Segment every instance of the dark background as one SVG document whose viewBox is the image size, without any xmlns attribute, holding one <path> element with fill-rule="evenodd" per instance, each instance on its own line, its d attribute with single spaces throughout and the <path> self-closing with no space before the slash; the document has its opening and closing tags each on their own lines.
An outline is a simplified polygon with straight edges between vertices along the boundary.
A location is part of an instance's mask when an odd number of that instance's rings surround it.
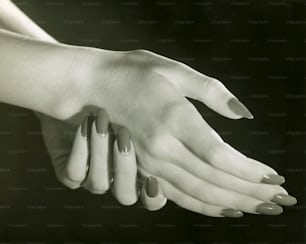
<svg viewBox="0 0 306 244">
<path fill-rule="evenodd" d="M 275 217 L 247 215 L 240 219 L 220 219 L 203 216 L 182 209 L 169 202 L 161 211 L 152 213 L 143 209 L 139 203 L 132 207 L 121 207 L 110 194 L 100 196 L 92 195 L 83 190 L 72 191 L 62 187 L 55 177 L 52 166 L 42 140 L 38 121 L 32 112 L 16 107 L 1 104 L 0 139 L 1 164 L 0 169 L 0 237 L 1 243 L 21 241 L 31 243 L 216 243 L 293 243 L 305 243 L 305 192 L 306 188 L 305 141 L 305 102 L 306 98 L 305 87 L 306 6 L 303 1 L 272 0 L 268 1 L 211 1 L 207 0 L 187 1 L 117 1 L 22 0 L 14 2 L 43 28 L 60 41 L 72 44 L 84 45 L 116 50 L 147 49 L 184 62 L 204 73 L 218 78 L 247 105 L 255 116 L 254 120 L 233 121 L 221 117 L 200 104 L 196 104 L 205 118 L 222 136 L 226 141 L 248 155 L 270 165 L 287 178 L 285 188 L 300 201 L 295 207 L 286 208 L 283 215 Z"/>
</svg>

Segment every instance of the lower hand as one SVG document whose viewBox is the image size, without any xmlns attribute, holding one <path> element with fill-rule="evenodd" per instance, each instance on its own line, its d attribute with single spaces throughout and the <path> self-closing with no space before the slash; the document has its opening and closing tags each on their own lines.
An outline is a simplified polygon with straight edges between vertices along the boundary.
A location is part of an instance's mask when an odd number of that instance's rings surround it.
<svg viewBox="0 0 306 244">
<path fill-rule="evenodd" d="M 137 172 L 136 157 L 132 142 L 129 138 L 129 134 L 126 128 L 121 128 L 117 136 L 111 133 L 108 116 L 105 110 L 101 109 L 95 118 L 91 116 L 86 117 L 82 124 L 78 127 L 67 124 L 43 114 L 38 114 L 41 124 L 45 143 L 50 155 L 57 178 L 67 187 L 71 189 L 83 188 L 94 194 L 104 194 L 110 189 L 117 200 L 124 205 L 131 205 L 136 202 L 140 192 L 143 205 L 146 209 L 153 211 L 161 209 L 165 205 L 167 200 L 163 193 L 160 185 L 154 177 L 141 178 L 137 180 Z M 122 152 L 118 146 L 128 142 L 126 141 L 130 141 L 132 149 L 128 154 Z"/>
</svg>

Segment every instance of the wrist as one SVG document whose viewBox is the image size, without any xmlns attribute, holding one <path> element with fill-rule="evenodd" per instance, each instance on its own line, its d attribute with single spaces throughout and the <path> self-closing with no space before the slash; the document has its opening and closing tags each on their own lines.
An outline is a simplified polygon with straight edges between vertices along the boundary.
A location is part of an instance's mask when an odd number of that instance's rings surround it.
<svg viewBox="0 0 306 244">
<path fill-rule="evenodd" d="M 62 62 L 66 64 L 66 73 L 63 74 L 63 81 L 61 85 L 59 98 L 55 113 L 55 117 L 61 120 L 65 120 L 69 119 L 77 114 L 87 112 L 95 112 L 97 107 L 103 107 L 105 100 L 106 87 L 105 78 L 105 74 L 108 69 L 106 65 L 112 56 L 112 51 L 106 51 L 94 48 L 77 46 L 63 45 L 64 49 L 62 56 L 63 60 Z"/>
<path fill-rule="evenodd" d="M 59 44 L 62 46 L 62 50 L 59 56 L 63 65 L 63 69 L 61 69 L 62 76 L 61 81 L 58 88 L 58 93 L 53 96 L 52 100 L 56 101 L 55 107 L 51 100 L 49 105 L 53 106 L 52 116 L 58 119 L 62 120 L 66 120 L 72 117 L 83 109 L 89 101 L 88 96 L 90 88 L 90 74 L 91 64 L 87 48 L 75 46 L 65 45 Z"/>
</svg>

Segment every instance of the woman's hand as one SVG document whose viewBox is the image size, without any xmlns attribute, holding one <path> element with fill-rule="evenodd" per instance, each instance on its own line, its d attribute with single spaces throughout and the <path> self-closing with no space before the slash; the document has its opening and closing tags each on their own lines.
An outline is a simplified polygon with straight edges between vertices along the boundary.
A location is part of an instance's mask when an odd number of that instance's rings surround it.
<svg viewBox="0 0 306 244">
<path fill-rule="evenodd" d="M 167 200 L 163 193 L 161 188 L 157 181 L 154 177 L 141 177 L 137 182 L 137 172 L 136 157 L 132 142 L 129 133 L 126 128 L 122 127 L 119 131 L 117 135 L 113 134 L 109 126 L 109 119 L 107 113 L 104 109 L 100 109 L 95 116 L 90 116 L 86 117 L 82 124 L 77 127 L 61 122 L 43 114 L 38 114 L 41 124 L 44 140 L 51 157 L 57 178 L 67 187 L 71 189 L 76 189 L 82 187 L 94 194 L 104 194 L 110 189 L 117 200 L 124 205 L 132 205 L 137 201 L 140 191 L 143 204 L 145 208 L 152 211 L 161 209 L 165 205 Z M 130 152 L 126 153 L 126 147 L 130 147 Z"/>
<path fill-rule="evenodd" d="M 219 113 L 231 118 L 252 117 L 246 109 L 219 81 L 202 74 L 181 63 L 163 57 L 150 52 L 141 50 L 126 52 L 116 52 L 85 48 L 76 50 L 85 54 L 77 72 L 79 78 L 75 84 L 80 92 L 78 96 L 81 103 L 80 113 L 68 120 L 71 124 L 80 121 L 84 112 L 93 111 L 100 106 L 105 107 L 109 113 L 111 121 L 119 126 L 125 125 L 132 134 L 141 173 L 145 175 L 153 175 L 158 179 L 167 198 L 186 208 L 212 216 L 221 216 L 219 205 L 250 213 L 281 214 L 282 208 L 270 201 L 283 205 L 293 205 L 297 201 L 278 185 L 284 183 L 284 178 L 280 176 L 271 168 L 242 154 L 224 142 L 218 135 L 203 119 L 196 109 L 184 96 L 190 97 L 201 101 Z"/>
</svg>

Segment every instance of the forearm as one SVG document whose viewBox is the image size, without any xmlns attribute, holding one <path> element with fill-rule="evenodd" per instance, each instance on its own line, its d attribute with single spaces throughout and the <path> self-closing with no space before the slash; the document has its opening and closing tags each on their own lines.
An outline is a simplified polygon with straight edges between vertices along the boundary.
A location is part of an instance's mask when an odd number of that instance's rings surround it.
<svg viewBox="0 0 306 244">
<path fill-rule="evenodd" d="M 0 101 L 3 102 L 27 108 L 41 112 L 57 118 L 61 118 L 69 116 L 68 108 L 75 109 L 78 105 L 76 99 L 73 99 L 76 93 L 76 87 L 71 83 L 74 79 L 76 61 L 81 58 L 77 56 L 78 52 L 72 51 L 70 46 L 37 41 L 4 30 L 0 30 L 0 51 L 1 55 L 0 64 Z"/>
<path fill-rule="evenodd" d="M 1 5 L 0 6 L 0 29 L 3 29 L 39 40 L 46 41 L 52 43 L 57 43 L 56 39 L 55 39 L 46 32 L 33 21 L 13 3 L 9 0 L 0 0 Z M 38 113 L 35 114 L 38 116 Z M 15 101 L 16 103 L 19 101 Z"/>
<path fill-rule="evenodd" d="M 14 69 L 25 72 L 24 76 L 18 71 L 18 74 L 10 75 L 10 79 L 14 78 L 15 83 L 22 83 L 18 91 L 12 89 L 12 84 L 8 80 L 4 80 L 4 75 L 0 74 L 0 86 L 5 85 L 5 89 L 1 88 L 0 95 L 0 101 L 6 102 L 41 112 L 60 119 L 65 119 L 82 109 L 88 98 L 92 96 L 92 92 L 88 91 L 89 85 L 86 85 L 93 76 L 95 69 L 102 69 L 101 61 L 108 63 L 113 63 L 106 60 L 112 60 L 113 52 L 104 50 L 104 51 L 91 48 L 64 45 L 60 44 L 52 37 L 37 25 L 9 0 L 0 0 L 0 30 L 2 28 L 34 39 L 26 41 L 20 36 L 13 43 L 21 45 L 17 54 L 12 56 L 8 59 L 13 65 Z M 6 49 L 6 54 L 11 53 L 0 39 L 0 49 Z M 4 57 L 1 61 L 5 63 L 5 67 L 0 67 L 0 72 L 8 66 L 8 63 Z M 23 55 L 24 60 L 16 59 L 17 55 Z M 37 98 L 28 97 L 29 93 Z M 98 60 L 99 65 L 97 66 L 94 60 Z M 14 49 L 14 45 L 10 45 L 10 49 Z M 11 94 L 6 91 L 8 88 Z M 16 36 L 11 38 L 16 39 Z M 98 53 L 103 55 L 97 55 Z"/>
<path fill-rule="evenodd" d="M 0 0 L 0 28 L 2 28 L 23 35 L 35 38 L 41 40 L 52 42 L 56 42 L 56 40 L 41 28 L 27 16 L 15 5 L 9 0 Z"/>
</svg>

